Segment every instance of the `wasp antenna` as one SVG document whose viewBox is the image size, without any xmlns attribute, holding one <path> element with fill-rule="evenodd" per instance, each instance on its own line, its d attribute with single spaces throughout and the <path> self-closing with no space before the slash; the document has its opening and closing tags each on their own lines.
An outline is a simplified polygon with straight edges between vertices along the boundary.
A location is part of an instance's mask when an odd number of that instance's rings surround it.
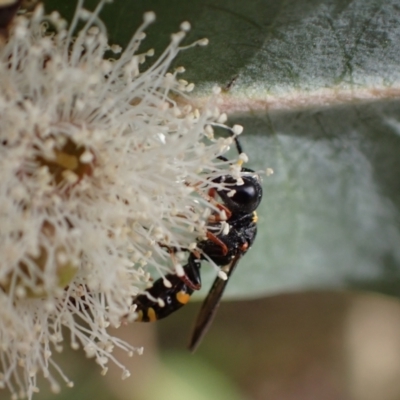
<svg viewBox="0 0 400 400">
<path fill-rule="evenodd" d="M 219 127 L 228 131 L 229 131 L 235 142 L 236 147 L 238 152 L 238 154 L 242 154 L 243 150 L 242 146 L 239 141 L 237 136 L 241 134 L 244 128 L 240 125 L 235 125 L 232 127 L 227 126 L 220 123 L 212 123 L 211 125 L 214 127 Z"/>
<path fill-rule="evenodd" d="M 243 150 L 243 149 L 237 137 L 234 137 L 234 139 L 239 156 L 240 154 L 244 153 Z"/>
</svg>

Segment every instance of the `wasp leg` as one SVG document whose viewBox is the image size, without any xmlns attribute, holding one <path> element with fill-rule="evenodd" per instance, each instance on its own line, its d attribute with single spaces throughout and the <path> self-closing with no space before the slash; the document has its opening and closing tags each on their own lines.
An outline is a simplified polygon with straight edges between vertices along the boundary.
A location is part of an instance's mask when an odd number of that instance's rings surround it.
<svg viewBox="0 0 400 400">
<path fill-rule="evenodd" d="M 220 211 L 224 211 L 226 216 L 226 220 L 230 219 L 232 215 L 232 212 L 224 204 L 220 203 L 216 200 L 216 197 L 218 192 L 216 188 L 210 188 L 208 192 L 208 201 L 212 204 L 216 206 Z M 219 214 L 215 214 L 210 217 L 210 221 L 213 222 L 220 222 L 224 220 Z"/>
<path fill-rule="evenodd" d="M 179 277 L 187 286 L 193 290 L 200 290 L 201 288 L 200 265 L 201 267 L 200 252 L 195 252 L 190 254 L 188 264 L 183 268 L 185 273 L 184 275 Z"/>
<path fill-rule="evenodd" d="M 213 205 L 221 211 L 224 211 L 226 216 L 226 220 L 230 218 L 232 214 L 231 210 L 223 204 L 217 201 L 216 198 L 218 191 L 216 188 L 212 188 L 208 190 L 207 194 L 206 194 L 198 189 L 199 184 L 189 185 L 188 186 L 192 187 L 200 196 L 211 204 Z M 213 215 L 216 219 L 212 221 L 214 222 L 218 222 L 222 220 L 224 220 L 218 215 Z"/>
<path fill-rule="evenodd" d="M 201 285 L 200 270 L 199 272 L 200 265 L 198 265 L 201 256 L 199 252 L 194 249 L 190 254 L 189 260 L 187 265 L 183 267 L 184 275 L 179 277 L 188 287 L 194 290 L 201 290 Z M 167 249 L 171 257 L 173 264 L 176 265 L 177 261 L 175 255 L 176 251 L 191 251 L 187 249 L 180 249 L 168 246 L 163 244 L 158 244 L 162 247 Z M 166 275 L 169 276 L 174 276 L 172 275 Z"/>
<path fill-rule="evenodd" d="M 224 242 L 211 232 L 209 231 L 207 231 L 207 235 L 206 233 L 208 239 L 220 247 L 222 251 L 222 255 L 224 256 L 227 255 L 228 251 L 228 247 L 227 246 Z"/>
</svg>

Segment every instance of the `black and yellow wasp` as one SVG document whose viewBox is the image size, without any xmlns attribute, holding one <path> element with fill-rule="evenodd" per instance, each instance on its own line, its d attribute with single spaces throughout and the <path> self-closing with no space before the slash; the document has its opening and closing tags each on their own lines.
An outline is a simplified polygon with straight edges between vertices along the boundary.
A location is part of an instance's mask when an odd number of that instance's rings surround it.
<svg viewBox="0 0 400 400">
<path fill-rule="evenodd" d="M 150 296 L 162 301 L 155 301 L 151 299 L 144 293 L 133 299 L 133 304 L 136 305 L 137 321 L 149 322 L 164 318 L 180 308 L 188 302 L 192 293 L 201 288 L 200 268 L 203 260 L 210 259 L 226 273 L 227 279 L 216 278 L 202 306 L 196 321 L 189 345 L 190 351 L 195 351 L 210 325 L 215 315 L 225 288 L 230 277 L 242 256 L 246 253 L 253 243 L 257 232 L 257 217 L 256 210 L 262 200 L 262 189 L 259 175 L 251 169 L 241 168 L 243 182 L 238 183 L 231 175 L 224 175 L 213 181 L 223 185 L 224 189 L 215 191 L 219 198 L 219 206 L 226 211 L 227 217 L 225 222 L 230 225 L 227 233 L 223 233 L 221 227 L 221 221 L 211 222 L 208 226 L 207 239 L 198 241 L 196 251 L 190 252 L 187 263 L 183 268 L 185 275 L 168 274 L 164 277 L 171 283 L 167 288 L 163 278 L 156 280 L 151 288 L 145 290 Z M 239 140 L 235 137 L 235 143 L 239 154 L 243 153 Z M 229 161 L 221 156 L 217 158 L 225 161 Z"/>
</svg>

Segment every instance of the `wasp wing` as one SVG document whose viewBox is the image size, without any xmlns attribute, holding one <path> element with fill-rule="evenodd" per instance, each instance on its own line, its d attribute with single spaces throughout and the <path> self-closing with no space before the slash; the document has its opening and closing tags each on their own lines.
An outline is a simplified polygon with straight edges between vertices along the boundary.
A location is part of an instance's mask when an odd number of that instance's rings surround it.
<svg viewBox="0 0 400 400">
<path fill-rule="evenodd" d="M 215 316 L 220 303 L 221 298 L 231 275 L 236 267 L 240 259 L 242 254 L 234 256 L 232 262 L 221 269 L 227 274 L 227 279 L 225 280 L 218 277 L 215 280 L 207 296 L 202 305 L 196 320 L 188 348 L 191 352 L 195 352 L 205 334 L 206 334 Z"/>
</svg>

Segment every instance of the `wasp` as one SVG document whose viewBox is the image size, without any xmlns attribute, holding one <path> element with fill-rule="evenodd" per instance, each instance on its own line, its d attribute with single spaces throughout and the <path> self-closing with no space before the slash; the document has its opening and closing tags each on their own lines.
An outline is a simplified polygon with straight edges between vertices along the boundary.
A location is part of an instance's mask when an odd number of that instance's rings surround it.
<svg viewBox="0 0 400 400">
<path fill-rule="evenodd" d="M 228 174 L 212 180 L 224 189 L 213 189 L 220 199 L 219 208 L 226 212 L 226 224 L 228 224 L 228 231 L 221 229 L 222 223 L 216 215 L 207 228 L 207 239 L 197 241 L 197 250 L 190 252 L 187 263 L 183 268 L 184 274 L 180 276 L 173 274 L 166 274 L 167 285 L 164 278 L 160 278 L 143 294 L 138 295 L 132 302 L 136 305 L 137 321 L 154 321 L 166 317 L 180 308 L 188 302 L 192 293 L 201 288 L 200 268 L 203 260 L 210 260 L 222 269 L 225 276 L 218 275 L 202 305 L 195 323 L 188 350 L 195 351 L 206 333 L 214 318 L 227 283 L 242 256 L 248 251 L 255 239 L 257 231 L 257 217 L 256 210 L 262 200 L 262 190 L 260 177 L 255 171 L 241 167 L 242 182 L 238 183 L 236 178 Z M 242 148 L 236 136 L 235 143 L 239 154 L 243 153 Z M 224 161 L 228 161 L 225 157 L 219 156 L 218 158 Z M 147 294 L 158 300 L 154 302 Z"/>
</svg>

